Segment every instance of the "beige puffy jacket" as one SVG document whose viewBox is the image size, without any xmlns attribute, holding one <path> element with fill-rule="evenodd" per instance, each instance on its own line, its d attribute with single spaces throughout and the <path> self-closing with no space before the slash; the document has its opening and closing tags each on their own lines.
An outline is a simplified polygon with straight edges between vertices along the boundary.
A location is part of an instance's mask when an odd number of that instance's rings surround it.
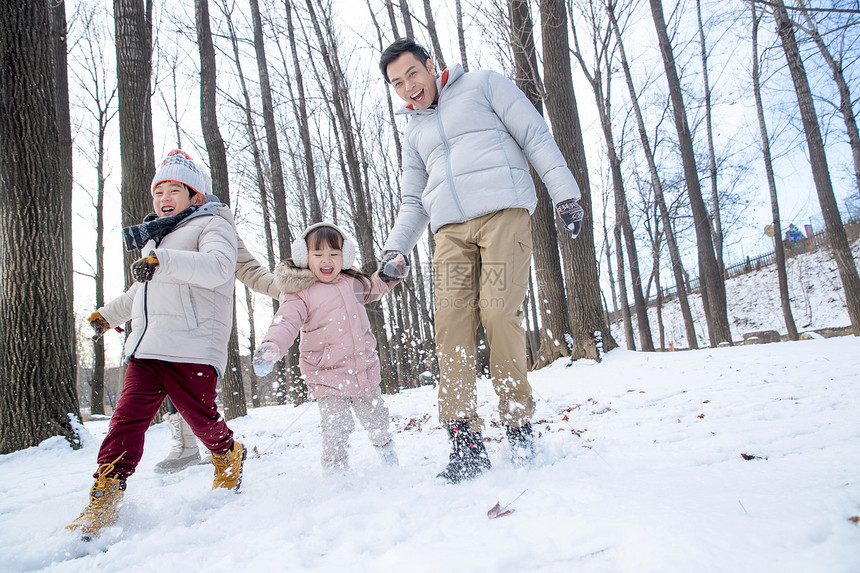
<svg viewBox="0 0 860 573">
<path fill-rule="evenodd" d="M 125 345 L 126 358 L 157 359 L 171 362 L 209 364 L 216 368 L 219 376 L 223 375 L 227 360 L 226 352 L 233 316 L 232 309 L 237 257 L 237 236 L 232 215 L 228 207 L 217 203 L 206 203 L 162 239 L 158 245 L 151 241 L 140 251 L 145 254 L 155 253 L 160 264 L 151 281 L 133 284 L 125 293 L 97 310 L 112 327 L 131 321 L 131 330 Z"/>
</svg>

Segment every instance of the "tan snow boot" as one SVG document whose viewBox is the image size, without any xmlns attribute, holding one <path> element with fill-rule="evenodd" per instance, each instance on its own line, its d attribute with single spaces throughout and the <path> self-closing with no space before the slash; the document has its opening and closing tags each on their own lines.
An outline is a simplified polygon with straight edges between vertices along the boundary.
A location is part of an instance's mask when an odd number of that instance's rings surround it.
<svg viewBox="0 0 860 573">
<path fill-rule="evenodd" d="M 65 528 L 69 530 L 79 530 L 84 540 L 89 540 L 100 532 L 102 528 L 111 526 L 116 522 L 119 516 L 119 507 L 123 497 L 126 484 L 124 479 L 113 475 L 115 464 L 122 458 L 123 453 L 111 463 L 100 466 L 98 477 L 90 490 L 89 503 L 78 518 Z"/>
<path fill-rule="evenodd" d="M 155 465 L 154 469 L 155 473 L 173 473 L 181 471 L 200 462 L 200 456 L 196 437 L 190 427 L 179 413 L 165 414 L 164 419 L 167 423 L 174 443 L 167 457 Z"/>
<path fill-rule="evenodd" d="M 238 490 L 241 484 L 243 465 L 247 454 L 246 450 L 242 444 L 234 440 L 233 444 L 230 449 L 224 455 L 212 455 L 212 462 L 215 467 L 215 471 L 212 489 L 223 488 L 227 489 Z"/>
</svg>

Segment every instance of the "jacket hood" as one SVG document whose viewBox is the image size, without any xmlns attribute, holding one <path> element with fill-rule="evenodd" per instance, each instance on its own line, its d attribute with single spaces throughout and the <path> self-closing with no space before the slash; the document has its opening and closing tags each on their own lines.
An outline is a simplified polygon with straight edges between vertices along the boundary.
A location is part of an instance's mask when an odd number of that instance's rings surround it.
<svg viewBox="0 0 860 573">
<path fill-rule="evenodd" d="M 436 78 L 437 94 L 437 102 L 443 96 L 445 88 L 455 82 L 465 73 L 461 64 L 457 63 L 438 74 Z M 404 114 L 408 115 L 426 113 L 433 110 L 433 108 L 429 108 L 425 110 L 417 110 L 410 106 L 412 104 L 407 104 L 395 113 L 400 114 Z"/>
<path fill-rule="evenodd" d="M 297 268 L 286 260 L 279 263 L 274 270 L 275 280 L 275 284 L 281 292 L 288 293 L 297 293 L 315 284 L 318 280 L 311 270 L 303 268 Z"/>
</svg>

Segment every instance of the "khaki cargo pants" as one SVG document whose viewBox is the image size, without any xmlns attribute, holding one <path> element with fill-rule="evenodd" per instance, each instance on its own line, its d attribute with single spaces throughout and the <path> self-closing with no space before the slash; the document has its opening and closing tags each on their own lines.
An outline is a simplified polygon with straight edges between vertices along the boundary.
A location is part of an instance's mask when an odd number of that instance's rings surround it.
<svg viewBox="0 0 860 573">
<path fill-rule="evenodd" d="M 526 293 L 532 249 L 529 213 L 524 209 L 504 209 L 466 222 L 442 226 L 435 234 L 434 266 L 436 346 L 441 376 L 439 390 L 439 418 L 443 425 L 457 421 L 467 421 L 472 432 L 481 430 L 484 421 L 477 414 L 475 338 L 479 320 L 486 330 L 490 349 L 490 365 L 494 389 L 499 399 L 499 411 L 503 424 L 519 427 L 529 421 L 534 412 L 535 405 L 527 378 L 526 351 L 522 308 Z"/>
</svg>

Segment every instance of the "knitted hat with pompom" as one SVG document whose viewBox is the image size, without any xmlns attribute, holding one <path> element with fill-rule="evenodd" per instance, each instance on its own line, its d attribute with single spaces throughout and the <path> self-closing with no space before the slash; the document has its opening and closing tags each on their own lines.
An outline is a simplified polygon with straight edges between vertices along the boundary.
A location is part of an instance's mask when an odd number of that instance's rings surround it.
<svg viewBox="0 0 860 573">
<path fill-rule="evenodd" d="M 151 185 L 151 192 L 154 192 L 156 185 L 166 181 L 174 181 L 185 185 L 195 192 L 205 196 L 211 192 L 211 180 L 208 175 L 197 166 L 192 158 L 185 152 L 177 149 L 170 152 L 157 168 L 156 173 Z"/>
</svg>

